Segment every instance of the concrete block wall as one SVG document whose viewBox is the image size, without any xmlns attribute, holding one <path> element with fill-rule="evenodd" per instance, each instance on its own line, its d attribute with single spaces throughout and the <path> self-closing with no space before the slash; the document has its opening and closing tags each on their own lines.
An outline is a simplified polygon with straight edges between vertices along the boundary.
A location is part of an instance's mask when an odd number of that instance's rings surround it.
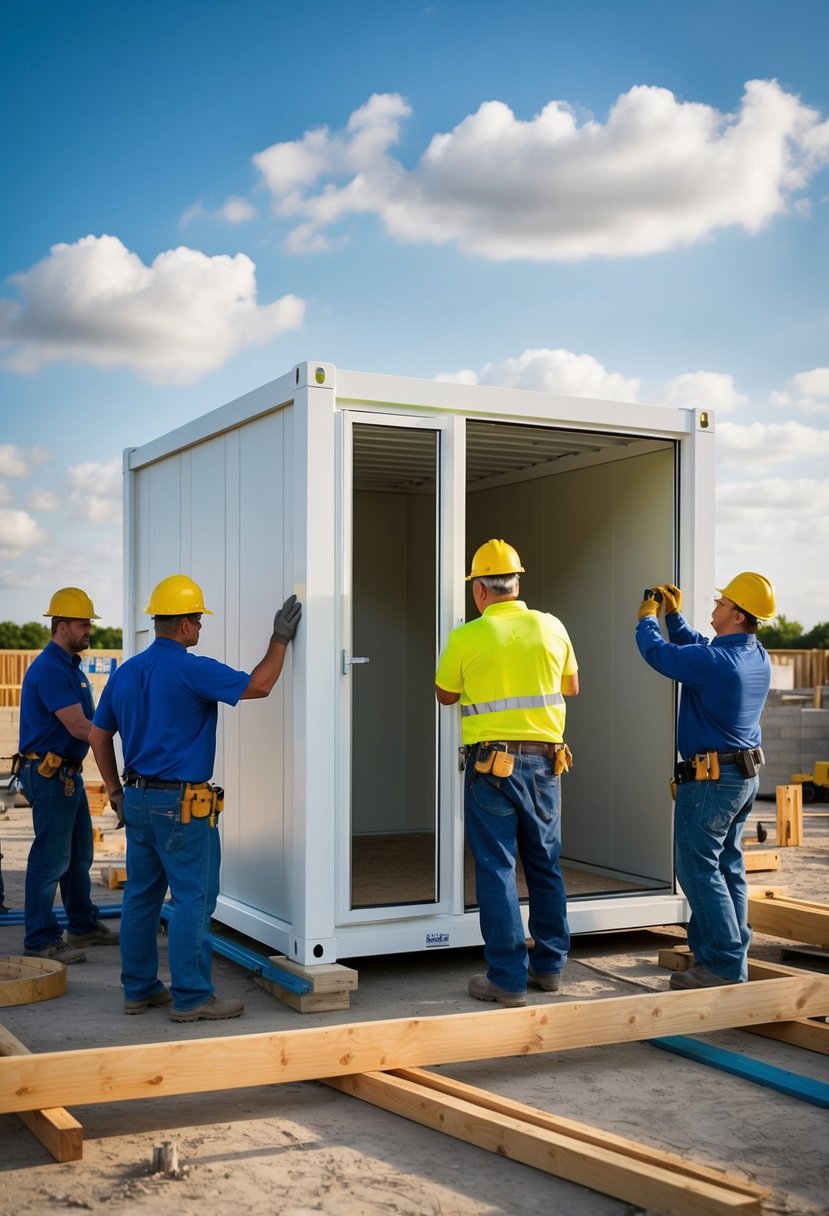
<svg viewBox="0 0 829 1216">
<path fill-rule="evenodd" d="M 829 760 L 829 708 L 819 709 L 795 705 L 768 702 L 761 720 L 762 742 L 766 763 L 761 771 L 760 794 L 774 796 L 778 785 L 789 784 L 793 773 L 812 771 L 815 762 Z"/>
</svg>

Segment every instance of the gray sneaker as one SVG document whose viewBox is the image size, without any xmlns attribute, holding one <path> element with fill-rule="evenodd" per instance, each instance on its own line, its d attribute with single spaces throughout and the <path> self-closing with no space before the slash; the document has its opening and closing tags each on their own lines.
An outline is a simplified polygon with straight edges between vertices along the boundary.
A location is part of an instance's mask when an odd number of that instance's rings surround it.
<svg viewBox="0 0 829 1216">
<path fill-rule="evenodd" d="M 238 998 L 220 998 L 214 995 L 200 1005 L 192 1009 L 184 1010 L 171 1010 L 170 1019 L 175 1022 L 189 1022 L 201 1020 L 219 1020 L 239 1017 L 244 1011 L 244 1003 Z"/>
<path fill-rule="evenodd" d="M 124 999 L 124 1013 L 130 1015 L 143 1013 L 148 1007 L 156 1007 L 169 1005 L 172 1001 L 172 997 L 168 989 L 164 986 L 147 997 L 138 999 Z"/>
<path fill-rule="evenodd" d="M 491 983 L 485 974 L 480 974 L 472 977 L 469 982 L 468 987 L 469 995 L 481 1001 L 494 1002 L 506 1008 L 523 1007 L 528 1003 L 526 993 L 509 992 Z"/>
<path fill-rule="evenodd" d="M 66 933 L 66 940 L 71 946 L 114 945 L 119 944 L 119 932 L 108 928 L 104 923 L 98 922 L 94 930 L 83 934 Z"/>
<path fill-rule="evenodd" d="M 63 939 L 59 939 L 50 945 L 39 950 L 25 949 L 24 956 L 35 957 L 54 960 L 66 964 L 86 961 L 85 951 L 70 946 Z"/>
</svg>

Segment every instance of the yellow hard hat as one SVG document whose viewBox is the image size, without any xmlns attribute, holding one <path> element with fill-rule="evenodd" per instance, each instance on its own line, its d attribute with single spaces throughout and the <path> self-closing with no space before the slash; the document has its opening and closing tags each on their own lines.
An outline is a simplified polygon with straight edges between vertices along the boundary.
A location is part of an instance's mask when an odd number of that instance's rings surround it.
<svg viewBox="0 0 829 1216">
<path fill-rule="evenodd" d="M 51 618 L 60 617 L 70 619 L 84 619 L 95 620 L 100 619 L 95 613 L 92 601 L 84 591 L 76 587 L 67 587 L 58 590 L 52 595 L 48 610 L 42 616 Z"/>
<path fill-rule="evenodd" d="M 490 539 L 484 544 L 480 546 L 474 555 L 470 574 L 466 577 L 466 581 L 481 577 L 511 574 L 525 572 L 517 551 L 503 539 Z"/>
<path fill-rule="evenodd" d="M 154 616 L 174 616 L 201 613 L 212 615 L 212 612 L 204 607 L 203 592 L 199 585 L 187 576 L 182 574 L 175 574 L 164 579 L 153 589 L 144 612 Z"/>
<path fill-rule="evenodd" d="M 723 588 L 717 590 L 732 601 L 738 607 L 758 619 L 769 619 L 776 614 L 776 604 L 774 587 L 766 577 L 754 572 L 744 572 L 737 575 Z"/>
</svg>

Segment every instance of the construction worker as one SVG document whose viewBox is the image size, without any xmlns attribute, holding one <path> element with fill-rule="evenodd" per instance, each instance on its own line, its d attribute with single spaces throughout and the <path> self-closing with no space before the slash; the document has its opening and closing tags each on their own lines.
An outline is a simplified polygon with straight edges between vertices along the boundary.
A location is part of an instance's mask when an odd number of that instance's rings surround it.
<svg viewBox="0 0 829 1216">
<path fill-rule="evenodd" d="M 27 861 L 24 910 L 24 954 L 71 963 L 85 961 L 85 945 L 117 945 L 119 935 L 98 920 L 99 912 L 91 897 L 90 869 L 93 859 L 93 831 L 81 767 L 88 750 L 94 706 L 89 680 L 81 668 L 80 654 L 89 647 L 93 620 L 98 620 L 90 597 L 78 587 L 65 587 L 55 592 L 44 616 L 51 618 L 51 640 L 28 668 L 21 689 L 18 755 L 15 759 L 15 773 L 32 810 L 34 837 Z M 53 905 L 58 884 L 67 920 L 66 938 L 58 924 Z"/>
<path fill-rule="evenodd" d="M 465 828 L 475 864 L 477 900 L 488 973 L 473 976 L 467 988 L 472 997 L 510 1007 L 525 1005 L 528 980 L 548 992 L 558 991 L 569 948 L 566 898 L 560 864 L 560 774 L 569 767 L 571 756 L 563 741 L 566 698 L 580 691 L 576 658 L 566 629 L 555 616 L 529 609 L 519 596 L 519 575 L 525 570 L 515 549 L 503 540 L 491 539 L 476 551 L 468 577 L 479 618 L 452 631 L 435 676 L 436 698 L 441 705 L 460 704 L 465 761 Z M 522 859 L 529 897 L 529 928 L 534 944 L 528 954 L 516 883 L 516 854 Z"/>
<path fill-rule="evenodd" d="M 211 977 L 211 949 L 206 937 L 219 892 L 220 844 L 215 820 L 221 808 L 221 791 L 209 784 L 215 759 L 218 701 L 232 706 L 243 700 L 268 697 L 282 672 L 286 651 L 300 621 L 301 603 L 291 594 L 274 616 L 272 636 L 265 655 L 251 673 L 236 670 L 209 657 L 188 655 L 187 651 L 198 644 L 205 609 L 202 589 L 186 575 L 176 574 L 162 580 L 153 590 L 145 611 L 154 617 L 155 640 L 147 649 L 124 662 L 107 683 L 97 709 L 90 741 L 112 805 L 126 823 L 128 876 L 122 906 L 122 978 L 125 1014 L 139 1014 L 151 1006 L 172 1005 L 171 1019 L 178 1022 L 235 1018 L 245 1010 L 241 999 L 216 997 Z M 158 977 L 157 935 L 162 905 L 168 886 L 172 895 L 168 957 L 171 981 L 169 991 Z M 125 783 L 120 782 L 113 741 L 116 732 L 121 735 Z"/>
<path fill-rule="evenodd" d="M 696 963 L 684 972 L 676 972 L 669 981 L 672 988 L 699 988 L 747 981 L 747 953 L 751 937 L 742 835 L 759 787 L 758 769 L 762 762 L 760 718 L 770 686 L 770 660 L 756 636 L 759 621 L 771 618 L 776 612 L 774 587 L 764 575 L 743 571 L 718 592 L 710 623 L 716 636 L 710 641 L 688 625 L 681 613 L 682 597 L 679 587 L 669 583 L 654 588 L 641 602 L 635 640 L 645 661 L 658 672 L 682 684 L 678 723 L 678 750 L 682 758 L 676 767 L 675 837 L 676 875 L 691 909 L 687 940 Z M 660 634 L 658 615 L 663 605 L 669 643 Z"/>
</svg>

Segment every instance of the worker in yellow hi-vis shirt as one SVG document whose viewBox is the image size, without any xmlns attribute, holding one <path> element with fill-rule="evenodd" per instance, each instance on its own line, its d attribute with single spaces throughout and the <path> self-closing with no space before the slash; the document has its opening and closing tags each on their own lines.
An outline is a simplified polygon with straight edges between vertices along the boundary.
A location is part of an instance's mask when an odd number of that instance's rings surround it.
<svg viewBox="0 0 829 1216">
<path fill-rule="evenodd" d="M 435 676 L 436 699 L 443 705 L 460 704 L 465 761 L 465 827 L 475 864 L 477 900 L 488 971 L 469 980 L 470 996 L 509 1007 L 525 1005 L 528 980 L 548 992 L 557 992 L 569 948 L 566 898 L 560 864 L 561 830 L 561 774 L 569 769 L 573 759 L 564 741 L 565 698 L 579 692 L 578 665 L 564 624 L 553 615 L 529 609 L 519 598 L 519 575 L 525 570 L 515 549 L 504 541 L 493 538 L 477 549 L 468 578 L 480 617 L 452 631 Z M 528 953 L 516 885 L 516 855 L 521 856 L 529 897 L 529 930 L 535 944 Z"/>
</svg>

